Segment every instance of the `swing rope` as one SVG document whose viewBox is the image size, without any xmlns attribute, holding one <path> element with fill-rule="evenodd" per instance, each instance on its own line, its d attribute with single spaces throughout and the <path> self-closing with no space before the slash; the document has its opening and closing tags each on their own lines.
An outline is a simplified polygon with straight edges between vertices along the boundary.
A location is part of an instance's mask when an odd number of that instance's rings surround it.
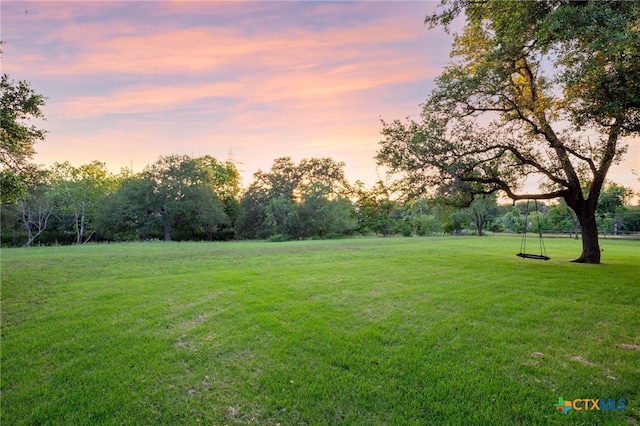
<svg viewBox="0 0 640 426">
<path fill-rule="evenodd" d="M 529 226 L 528 215 L 529 217 L 529 204 L 530 200 L 527 200 L 525 215 L 525 228 L 521 242 L 520 252 L 517 255 L 518 257 L 525 258 L 541 260 L 547 260 L 551 259 L 547 255 L 542 234 L 541 226 L 538 211 L 538 206 L 537 201 L 538 200 L 534 199 L 536 214 L 538 230 L 539 242 L 540 250 L 540 254 L 532 254 L 526 252 L 526 244 L 527 234 Z"/>
</svg>

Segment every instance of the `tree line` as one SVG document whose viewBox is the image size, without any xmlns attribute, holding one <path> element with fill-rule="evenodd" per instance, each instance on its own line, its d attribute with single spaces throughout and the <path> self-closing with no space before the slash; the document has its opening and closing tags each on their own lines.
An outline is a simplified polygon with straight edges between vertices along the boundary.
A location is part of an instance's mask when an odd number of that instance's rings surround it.
<svg viewBox="0 0 640 426">
<path fill-rule="evenodd" d="M 270 170 L 255 172 L 253 182 L 243 189 L 239 173 L 233 161 L 220 161 L 210 156 L 165 155 L 139 173 L 124 169 L 115 174 L 109 171 L 105 163 L 97 161 L 76 167 L 67 162 L 55 164 L 48 168 L 40 168 L 25 181 L 25 190 L 18 195 L 15 203 L 2 203 L 2 245 L 19 246 L 153 240 L 174 241 L 214 241 L 248 239 L 263 239 L 274 241 L 366 235 L 401 236 L 498 232 L 526 232 L 539 222 L 544 232 L 562 232 L 578 236 L 577 218 L 564 203 L 540 204 L 535 208 L 524 203 L 498 205 L 495 194 L 478 196 L 465 208 L 458 208 L 445 197 L 418 198 L 407 197 L 397 184 L 380 181 L 369 187 L 359 181 L 350 184 L 345 177 L 345 164 L 329 158 L 303 159 L 297 164 L 288 157 L 275 159 Z M 601 194 L 597 215 L 600 231 L 606 234 L 640 232 L 640 208 L 627 206 L 631 190 L 611 182 Z"/>
</svg>

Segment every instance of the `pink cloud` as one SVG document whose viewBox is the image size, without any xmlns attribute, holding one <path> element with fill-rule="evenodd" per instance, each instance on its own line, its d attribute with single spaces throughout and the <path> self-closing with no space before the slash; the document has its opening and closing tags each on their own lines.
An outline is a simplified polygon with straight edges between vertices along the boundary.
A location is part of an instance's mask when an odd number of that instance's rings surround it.
<svg viewBox="0 0 640 426">
<path fill-rule="evenodd" d="M 199 29 L 159 35 L 128 43 L 121 39 L 116 42 L 104 42 L 115 52 L 111 55 L 94 53 L 83 58 L 81 68 L 123 73 L 141 73 L 168 72 L 172 67 L 181 69 L 180 73 L 218 67 L 230 75 L 227 80 L 212 83 L 204 81 L 197 84 L 195 77 L 178 84 L 169 84 L 163 82 L 122 86 L 108 93 L 75 97 L 63 102 L 59 110 L 63 116 L 77 118 L 116 114 L 154 113 L 199 103 L 197 114 L 226 114 L 230 122 L 253 128 L 272 128 L 292 117 L 311 125 L 367 115 L 377 118 L 383 111 L 379 110 L 372 113 L 360 100 L 363 95 L 382 86 L 413 82 L 436 76 L 440 68 L 427 66 L 423 58 L 383 48 L 378 57 L 370 52 L 360 52 L 356 47 L 343 49 L 336 53 L 337 39 L 323 42 L 330 47 L 315 49 L 317 36 L 312 34 L 300 35 L 291 39 L 278 35 L 251 43 L 242 40 L 230 30 L 220 32 L 225 35 L 214 47 L 192 47 L 194 40 L 208 40 L 212 33 Z M 162 46 L 172 38 L 182 49 L 176 49 L 163 58 L 155 57 L 161 54 Z M 149 42 L 145 56 L 138 58 L 136 43 L 145 44 L 142 40 Z M 234 104 L 216 105 L 216 99 L 231 98 Z M 376 38 L 358 33 L 361 39 Z M 115 63 L 110 60 L 119 57 L 122 61 Z"/>
<path fill-rule="evenodd" d="M 93 75 L 116 73 L 151 75 L 178 73 L 189 75 L 243 68 L 247 69 L 284 67 L 288 69 L 323 66 L 329 61 L 354 61 L 375 56 L 391 44 L 418 40 L 425 37 L 426 31 L 417 17 L 415 25 L 407 25 L 393 16 L 365 21 L 356 25 L 318 29 L 305 28 L 292 23 L 286 27 L 257 30 L 249 34 L 246 29 L 229 23 L 214 25 L 181 25 L 180 17 L 193 7 L 213 9 L 218 16 L 237 6 L 226 3 L 204 6 L 192 3 L 172 4 L 159 9 L 178 8 L 181 13 L 169 27 L 139 20 L 134 23 L 125 17 L 104 21 L 79 22 L 72 17 L 64 20 L 65 24 L 44 34 L 43 43 L 63 43 L 76 48 L 68 57 L 43 57 L 37 72 L 42 74 Z M 327 13 L 336 13 L 337 5 L 320 5 L 314 11 L 327 9 Z M 282 14 L 287 9 L 283 6 L 279 6 Z"/>
<path fill-rule="evenodd" d="M 137 37 L 125 37 L 104 41 L 77 61 L 58 68 L 49 68 L 49 72 L 82 74 L 89 73 L 138 74 L 148 75 L 174 73 L 193 76 L 188 85 L 168 86 L 164 83 L 142 89 L 138 86 L 122 87 L 111 94 L 74 98 L 63 104 L 69 115 L 87 116 L 111 113 L 144 112 L 144 108 L 155 111 L 187 104 L 208 97 L 228 96 L 244 100 L 241 105 L 272 104 L 289 100 L 317 103 L 319 98 L 342 97 L 385 85 L 405 83 L 436 76 L 440 67 L 428 67 L 423 58 L 387 47 L 380 41 L 383 37 L 368 28 L 357 30 L 351 29 L 333 32 L 325 37 L 297 30 L 294 35 L 278 33 L 256 39 L 247 39 L 233 29 L 207 29 L 197 28 Z M 399 29 L 393 37 L 394 30 L 384 35 L 385 40 L 406 40 L 417 35 Z M 227 79 L 218 83 L 193 83 L 196 74 Z M 365 47 L 382 44 L 378 50 Z"/>
<path fill-rule="evenodd" d="M 241 83 L 233 82 L 223 82 L 199 85 L 179 86 L 133 87 L 118 91 L 110 95 L 76 97 L 62 103 L 63 116 L 79 118 L 109 114 L 120 114 L 153 113 L 187 105 L 200 99 L 229 96 L 238 93 L 241 89 Z"/>
</svg>

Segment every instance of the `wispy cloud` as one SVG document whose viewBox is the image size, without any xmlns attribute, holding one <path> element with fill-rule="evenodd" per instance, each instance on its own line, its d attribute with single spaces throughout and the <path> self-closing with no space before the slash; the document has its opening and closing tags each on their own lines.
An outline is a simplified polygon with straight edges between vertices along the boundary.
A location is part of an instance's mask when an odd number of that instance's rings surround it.
<svg viewBox="0 0 640 426">
<path fill-rule="evenodd" d="M 96 96 L 84 96 L 72 98 L 62 104 L 63 116 L 79 118 L 112 114 L 128 114 L 151 113 L 170 110 L 188 105 L 203 99 L 209 99 L 222 98 L 235 95 L 241 91 L 242 84 L 237 82 L 222 82 L 208 84 L 175 86 L 129 87 L 111 94 Z"/>
<path fill-rule="evenodd" d="M 332 109 L 363 92 L 387 85 L 403 84 L 435 77 L 440 67 L 429 67 L 421 56 L 408 54 L 401 43 L 419 43 L 423 35 L 391 17 L 384 17 L 344 28 L 324 28 L 320 30 L 295 26 L 270 32 L 263 30 L 257 35 L 232 27 L 202 27 L 147 31 L 131 34 L 130 24 L 122 23 L 115 25 L 126 29 L 123 35 L 94 40 L 90 50 L 85 51 L 69 62 L 39 67 L 41 74 L 77 75 L 81 78 L 90 75 L 107 79 L 120 76 L 131 81 L 101 93 L 74 97 L 62 102 L 64 115 L 81 118 L 108 114 L 151 113 L 198 104 L 206 111 L 221 101 L 228 112 L 241 116 L 254 112 L 255 107 L 266 106 L 283 115 L 290 109 L 302 110 L 328 107 Z M 82 40 L 85 34 L 105 34 L 105 22 L 82 25 L 82 31 L 70 25 L 59 33 L 60 40 Z M 146 82 L 142 87 L 136 75 L 143 76 Z"/>
</svg>

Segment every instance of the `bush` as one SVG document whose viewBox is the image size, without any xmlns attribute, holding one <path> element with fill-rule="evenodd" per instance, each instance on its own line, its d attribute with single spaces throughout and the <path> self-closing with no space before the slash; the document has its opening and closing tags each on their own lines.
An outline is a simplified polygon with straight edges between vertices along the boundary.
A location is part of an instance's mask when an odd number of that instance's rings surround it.
<svg viewBox="0 0 640 426">
<path fill-rule="evenodd" d="M 270 242 L 283 242 L 292 240 L 291 236 L 284 234 L 278 233 L 272 235 L 268 237 L 267 241 Z"/>
</svg>

